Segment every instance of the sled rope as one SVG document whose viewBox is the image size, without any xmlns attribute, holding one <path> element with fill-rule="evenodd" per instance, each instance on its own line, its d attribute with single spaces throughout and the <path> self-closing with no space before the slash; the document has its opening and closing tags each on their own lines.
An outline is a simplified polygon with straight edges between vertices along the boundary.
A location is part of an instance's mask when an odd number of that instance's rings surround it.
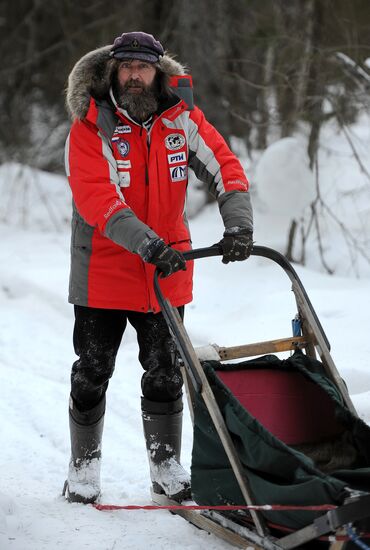
<svg viewBox="0 0 370 550">
<path fill-rule="evenodd" d="M 320 505 L 310 505 L 306 506 L 296 505 L 282 505 L 278 504 L 272 505 L 238 505 L 220 506 L 186 505 L 123 505 L 101 504 L 94 503 L 93 507 L 100 511 L 131 510 L 204 510 L 227 511 L 247 510 L 266 511 L 289 511 L 293 510 L 310 511 L 326 511 L 336 509 L 337 506 L 328 504 Z"/>
<path fill-rule="evenodd" d="M 346 531 L 349 538 L 354 544 L 363 550 L 370 550 L 370 547 L 364 542 L 363 542 L 353 528 L 349 525 L 346 526 Z"/>
</svg>

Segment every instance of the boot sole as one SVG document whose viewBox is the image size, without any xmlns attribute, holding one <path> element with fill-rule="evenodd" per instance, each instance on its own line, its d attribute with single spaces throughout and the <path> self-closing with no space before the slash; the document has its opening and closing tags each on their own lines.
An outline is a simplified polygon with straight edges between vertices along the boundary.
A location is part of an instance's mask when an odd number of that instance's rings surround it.
<svg viewBox="0 0 370 550">
<path fill-rule="evenodd" d="M 68 502 L 69 503 L 89 504 L 93 504 L 96 503 L 100 496 L 100 493 L 89 498 L 84 497 L 76 493 L 71 492 L 69 491 L 68 480 L 66 480 L 63 487 L 62 494 Z"/>
<path fill-rule="evenodd" d="M 163 488 L 164 487 L 160 486 L 157 482 L 152 482 L 152 487 L 151 492 L 153 496 L 158 495 L 158 496 L 163 495 L 167 497 L 168 499 L 173 500 L 180 503 L 183 501 L 190 500 L 192 499 L 191 490 L 191 486 L 187 487 L 175 494 L 167 494 Z"/>
</svg>

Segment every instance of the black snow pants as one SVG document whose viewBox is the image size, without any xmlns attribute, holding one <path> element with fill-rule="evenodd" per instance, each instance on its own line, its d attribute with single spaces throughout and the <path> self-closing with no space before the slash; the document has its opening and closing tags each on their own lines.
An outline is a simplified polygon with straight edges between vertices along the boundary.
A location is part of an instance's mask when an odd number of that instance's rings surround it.
<svg viewBox="0 0 370 550">
<path fill-rule="evenodd" d="M 105 394 L 110 379 L 114 371 L 116 356 L 128 321 L 136 329 L 139 348 L 139 360 L 145 372 L 142 377 L 141 386 L 143 396 L 149 400 L 159 402 L 167 402 L 176 401 L 181 395 L 183 382 L 180 370 L 174 358 L 175 344 L 162 314 L 144 313 L 125 310 L 102 309 L 79 306 L 75 305 L 75 321 L 73 339 L 75 352 L 79 359 L 72 365 L 71 380 L 71 395 L 79 411 L 86 411 L 97 405 Z M 179 313 L 183 319 L 184 307 L 179 307 Z"/>
</svg>

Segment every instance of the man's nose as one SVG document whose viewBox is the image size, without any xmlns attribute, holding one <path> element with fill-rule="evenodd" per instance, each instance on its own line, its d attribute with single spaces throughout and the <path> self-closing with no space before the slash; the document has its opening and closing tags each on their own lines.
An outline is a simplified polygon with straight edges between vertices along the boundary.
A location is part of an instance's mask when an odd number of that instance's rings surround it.
<svg viewBox="0 0 370 550">
<path fill-rule="evenodd" d="M 134 80 L 140 80 L 141 76 L 138 68 L 134 67 L 131 67 L 131 78 Z"/>
</svg>

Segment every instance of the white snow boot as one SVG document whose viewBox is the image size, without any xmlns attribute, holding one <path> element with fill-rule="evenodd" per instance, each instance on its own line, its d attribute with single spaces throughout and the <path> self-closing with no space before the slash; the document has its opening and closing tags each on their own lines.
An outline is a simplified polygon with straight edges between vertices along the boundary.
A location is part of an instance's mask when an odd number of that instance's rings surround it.
<svg viewBox="0 0 370 550">
<path fill-rule="evenodd" d="M 69 419 L 71 443 L 71 456 L 69 467 L 68 478 L 64 485 L 63 493 L 69 502 L 75 502 L 87 504 L 96 502 L 100 494 L 101 445 L 103 429 L 105 409 L 105 395 L 100 403 L 90 410 L 85 412 L 80 412 L 76 407 L 71 396 L 70 398 Z"/>
<path fill-rule="evenodd" d="M 142 415 L 144 432 L 148 454 L 153 491 L 158 494 L 164 494 L 171 499 L 180 502 L 191 498 L 190 477 L 180 463 L 182 424 L 182 397 L 174 402 L 164 403 L 154 402 L 142 397 Z"/>
</svg>

